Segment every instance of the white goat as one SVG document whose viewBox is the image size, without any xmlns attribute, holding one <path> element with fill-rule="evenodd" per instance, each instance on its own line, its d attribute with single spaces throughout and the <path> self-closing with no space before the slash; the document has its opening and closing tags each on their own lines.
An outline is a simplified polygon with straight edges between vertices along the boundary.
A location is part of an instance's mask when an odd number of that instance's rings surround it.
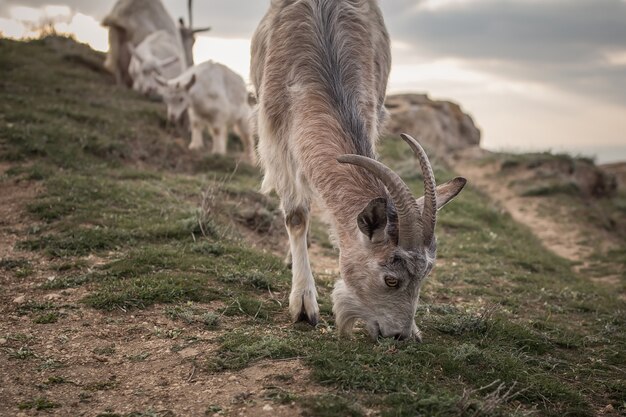
<svg viewBox="0 0 626 417">
<path fill-rule="evenodd" d="M 129 44 L 136 47 L 148 36 L 156 31 L 163 30 L 172 36 L 179 50 L 184 52 L 180 33 L 175 23 L 164 7 L 160 0 L 118 0 L 109 15 L 104 18 L 102 25 L 109 28 L 109 49 L 105 63 L 105 67 L 115 75 L 118 84 L 132 87 L 132 79 L 129 73 L 129 66 L 131 58 L 131 51 L 127 48 Z"/>
<path fill-rule="evenodd" d="M 213 153 L 220 154 L 225 154 L 226 150 L 228 130 L 233 129 L 241 137 L 245 150 L 247 160 L 251 163 L 255 162 L 254 142 L 250 130 L 250 119 L 251 111 L 248 101 L 248 93 L 243 79 L 224 65 L 209 61 L 190 68 L 176 78 L 169 80 L 157 76 L 156 81 L 161 84 L 163 96 L 168 108 L 168 118 L 174 122 L 178 121 L 186 110 L 188 110 L 192 133 L 192 138 L 189 149 L 198 149 L 203 147 L 202 133 L 205 127 L 211 132 L 213 139 Z"/>
<path fill-rule="evenodd" d="M 166 79 L 171 79 L 176 77 L 182 73 L 186 67 L 186 59 L 182 50 L 180 50 L 175 38 L 170 34 L 165 31 L 157 31 L 145 38 L 136 49 L 129 43 L 129 49 L 132 55 L 129 67 L 129 73 L 133 81 L 133 89 L 145 95 L 157 94 L 162 95 L 160 90 L 161 86 L 156 80 L 157 75 L 161 76 Z"/>
<path fill-rule="evenodd" d="M 376 160 L 374 149 L 380 127 L 385 117 L 384 100 L 390 65 L 389 38 L 376 0 L 273 0 L 253 38 L 251 74 L 259 102 L 256 121 L 259 138 L 259 156 L 265 174 L 262 189 L 267 192 L 274 189 L 280 197 L 289 236 L 293 271 L 289 310 L 294 321 L 303 320 L 316 324 L 319 316 L 315 285 L 309 262 L 306 236 L 308 231 L 311 201 L 316 198 L 330 214 L 332 231 L 339 248 L 341 278 L 336 282 L 333 294 L 333 308 L 340 333 L 350 333 L 356 320 L 363 320 L 371 336 L 420 339 L 420 333 L 414 321 L 421 284 L 434 265 L 436 250 L 434 231 L 437 211 L 460 192 L 467 181 L 457 178 L 437 188 L 428 158 L 418 143 L 408 136 L 402 135 L 418 157 L 425 183 L 425 197 L 415 200 L 407 186 L 396 173 Z"/>
</svg>

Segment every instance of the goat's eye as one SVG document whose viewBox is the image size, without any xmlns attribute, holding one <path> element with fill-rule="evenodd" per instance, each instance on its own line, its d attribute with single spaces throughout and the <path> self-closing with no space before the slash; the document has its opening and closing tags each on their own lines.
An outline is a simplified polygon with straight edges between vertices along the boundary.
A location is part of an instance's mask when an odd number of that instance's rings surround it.
<svg viewBox="0 0 626 417">
<path fill-rule="evenodd" d="M 397 278 L 390 276 L 386 276 L 384 279 L 387 286 L 390 287 L 394 288 L 398 286 L 399 282 Z"/>
</svg>

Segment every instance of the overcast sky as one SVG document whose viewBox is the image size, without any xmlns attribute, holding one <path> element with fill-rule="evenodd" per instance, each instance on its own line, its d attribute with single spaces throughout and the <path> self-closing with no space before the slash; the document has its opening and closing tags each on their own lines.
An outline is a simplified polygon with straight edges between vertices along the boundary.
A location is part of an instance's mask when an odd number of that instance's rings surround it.
<svg viewBox="0 0 626 417">
<path fill-rule="evenodd" d="M 380 0 L 393 44 L 394 61 L 390 82 L 390 92 L 410 91 L 425 92 L 437 99 L 458 101 L 482 129 L 484 146 L 494 149 L 536 150 L 548 149 L 597 154 L 601 161 L 626 160 L 626 0 Z M 249 40 L 270 0 L 196 0 L 194 22 L 196 26 L 210 25 L 214 30 L 197 41 L 195 52 L 197 62 L 211 58 L 225 63 L 247 77 Z M 75 19 L 66 27 L 96 47 L 106 48 L 106 33 L 96 25 L 112 7 L 114 0 L 87 1 L 75 0 L 0 0 L 0 31 L 8 34 L 17 30 L 14 23 L 29 12 L 24 7 L 40 9 L 51 4 L 68 6 Z M 187 16 L 185 0 L 163 0 L 173 17 Z"/>
</svg>

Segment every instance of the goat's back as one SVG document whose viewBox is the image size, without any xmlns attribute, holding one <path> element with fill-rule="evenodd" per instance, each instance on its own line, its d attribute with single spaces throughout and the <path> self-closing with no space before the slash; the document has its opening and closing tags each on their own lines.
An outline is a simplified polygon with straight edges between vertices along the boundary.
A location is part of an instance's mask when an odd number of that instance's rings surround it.
<svg viewBox="0 0 626 417">
<path fill-rule="evenodd" d="M 302 120 L 304 111 L 306 120 L 315 123 L 322 118 L 336 123 L 344 136 L 351 139 L 343 148 L 349 152 L 372 156 L 374 140 L 380 124 L 391 60 L 388 35 L 376 0 L 273 0 L 269 10 L 257 30 L 253 39 L 251 79 L 255 87 L 262 111 L 271 129 L 276 132 L 289 128 L 295 119 Z"/>
<path fill-rule="evenodd" d="M 125 31 L 127 40 L 136 46 L 152 33 L 159 30 L 164 30 L 173 35 L 177 40 L 182 51 L 182 41 L 178 30 L 174 21 L 165 8 L 160 0 L 118 0 L 111 11 L 104 19 L 102 24 L 109 27 L 112 26 Z"/>
</svg>

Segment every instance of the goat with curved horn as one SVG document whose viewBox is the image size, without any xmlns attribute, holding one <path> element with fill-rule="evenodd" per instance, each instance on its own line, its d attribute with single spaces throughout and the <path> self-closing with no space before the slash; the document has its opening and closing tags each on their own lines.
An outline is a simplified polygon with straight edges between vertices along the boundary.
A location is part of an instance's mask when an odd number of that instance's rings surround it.
<svg viewBox="0 0 626 417">
<path fill-rule="evenodd" d="M 258 102 L 254 125 L 259 137 L 258 152 L 264 175 L 262 190 L 268 192 L 275 190 L 280 197 L 289 239 L 292 275 L 289 311 L 294 321 L 306 321 L 314 325 L 319 321 L 316 287 L 308 257 L 307 242 L 311 204 L 316 200 L 327 212 L 332 234 L 339 250 L 340 279 L 336 281 L 332 295 L 335 323 L 342 334 L 350 333 L 356 321 L 362 321 L 372 338 L 385 337 L 419 340 L 421 336 L 415 320 L 421 286 L 433 267 L 436 259 L 435 229 L 437 210 L 453 199 L 465 187 L 466 179 L 458 178 L 436 186 L 431 164 L 419 143 L 408 135 L 402 135 L 417 157 L 424 180 L 425 196 L 415 199 L 406 183 L 393 170 L 374 159 L 376 142 L 384 120 L 384 105 L 391 60 L 390 42 L 377 0 L 350 1 L 346 0 L 275 0 L 255 33 L 252 43 L 251 74 Z"/>
</svg>

